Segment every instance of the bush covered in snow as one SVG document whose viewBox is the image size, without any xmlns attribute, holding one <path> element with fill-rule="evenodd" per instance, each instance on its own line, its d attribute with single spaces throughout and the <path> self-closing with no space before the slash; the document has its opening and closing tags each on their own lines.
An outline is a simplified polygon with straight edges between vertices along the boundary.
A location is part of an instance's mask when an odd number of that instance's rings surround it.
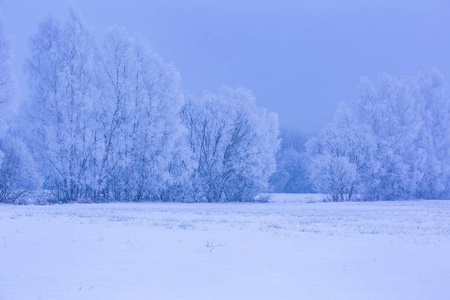
<svg viewBox="0 0 450 300">
<path fill-rule="evenodd" d="M 0 202 L 6 202 L 13 203 L 18 202 L 40 187 L 41 181 L 33 160 L 31 155 L 27 147 L 23 142 L 16 138 L 10 136 L 0 139 Z"/>
</svg>

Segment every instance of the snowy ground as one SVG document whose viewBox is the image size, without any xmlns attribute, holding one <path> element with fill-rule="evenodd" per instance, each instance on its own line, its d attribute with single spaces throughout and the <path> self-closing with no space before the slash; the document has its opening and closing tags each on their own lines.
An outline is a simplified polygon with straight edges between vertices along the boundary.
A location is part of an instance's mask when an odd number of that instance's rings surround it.
<svg viewBox="0 0 450 300">
<path fill-rule="evenodd" d="M 303 203 L 312 201 L 282 201 L 280 194 L 275 202 L 247 204 L 199 204 L 149 203 L 85 204 L 42 206 L 22 206 L 0 205 L 0 299 L 207 299 L 435 299 L 450 299 L 450 201 L 385 202 L 365 203 Z"/>
</svg>

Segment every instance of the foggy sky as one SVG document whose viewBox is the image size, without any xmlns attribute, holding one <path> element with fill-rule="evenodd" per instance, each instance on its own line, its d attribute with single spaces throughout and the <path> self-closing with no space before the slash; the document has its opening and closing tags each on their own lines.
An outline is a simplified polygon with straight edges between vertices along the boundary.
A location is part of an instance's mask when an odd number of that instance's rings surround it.
<svg viewBox="0 0 450 300">
<path fill-rule="evenodd" d="M 23 97 L 27 94 L 26 80 L 22 70 L 28 54 L 28 40 L 37 30 L 38 22 L 45 16 L 63 17 L 69 4 L 73 2 L 99 41 L 108 28 L 116 24 L 125 28 L 131 33 L 139 33 L 150 42 L 154 50 L 167 62 L 173 63 L 181 73 L 185 90 L 199 95 L 204 90 L 216 91 L 221 85 L 236 86 L 242 85 L 252 90 L 257 99 L 258 104 L 278 113 L 282 127 L 292 127 L 308 133 L 317 131 L 332 118 L 333 111 L 340 101 L 352 101 L 357 95 L 356 86 L 361 75 L 373 77 L 382 72 L 398 75 L 414 74 L 421 70 L 426 71 L 436 67 L 450 81 L 450 0 L 382 0 L 378 1 L 352 0 L 341 1 L 331 0 L 288 1 L 224 0 L 145 1 L 83 0 L 62 1 L 58 0 L 36 1 L 17 0 L 11 1 L 0 0 L 0 13 L 5 19 L 7 30 L 12 37 L 16 67 Z"/>
</svg>

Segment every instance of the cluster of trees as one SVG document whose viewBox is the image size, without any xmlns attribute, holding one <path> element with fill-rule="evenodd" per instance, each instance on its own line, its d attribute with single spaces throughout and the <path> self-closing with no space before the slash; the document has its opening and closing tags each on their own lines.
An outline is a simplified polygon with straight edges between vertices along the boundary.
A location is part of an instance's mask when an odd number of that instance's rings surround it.
<svg viewBox="0 0 450 300">
<path fill-rule="evenodd" d="M 179 74 L 173 66 L 165 63 L 149 49 L 149 45 L 142 38 L 129 35 L 125 30 L 115 27 L 108 32 L 102 44 L 98 45 L 88 28 L 75 10 L 71 8 L 64 19 L 47 18 L 40 23 L 37 34 L 30 41 L 31 54 L 26 66 L 31 95 L 14 119 L 6 117 L 12 115 L 6 108 L 17 104 L 9 42 L 0 26 L 0 101 L 2 117 L 0 144 L 0 201 L 15 201 L 20 197 L 41 188 L 58 202 L 89 201 L 231 201 L 253 200 L 257 192 L 267 189 L 269 177 L 275 170 L 275 154 L 279 147 L 278 121 L 276 115 L 257 106 L 251 92 L 242 88 L 224 88 L 216 94 L 206 93 L 202 97 L 186 96 L 182 89 Z"/>
<path fill-rule="evenodd" d="M 373 81 L 363 77 L 359 86 L 359 97 L 355 103 L 339 105 L 332 122 L 323 129 L 318 136 L 309 140 L 303 135 L 291 130 L 282 131 L 281 150 L 277 116 L 257 106 L 251 92 L 242 88 L 222 88 L 216 93 L 205 92 L 201 97 L 187 95 L 182 88 L 179 74 L 173 66 L 163 62 L 142 38 L 129 35 L 125 30 L 117 27 L 110 29 L 102 43 L 98 44 L 78 14 L 71 8 L 64 19 L 47 18 L 40 23 L 36 34 L 30 41 L 30 56 L 26 64 L 30 95 L 22 104 L 13 70 L 10 42 L 0 21 L 0 202 L 15 202 L 35 191 L 45 191 L 53 200 L 61 202 L 83 201 L 242 201 L 253 200 L 258 192 L 269 191 L 294 193 L 315 191 L 328 194 L 333 201 L 358 200 L 384 200 L 422 198 L 450 198 L 450 102 L 443 77 L 436 72 L 401 78 L 384 75 Z"/>
<path fill-rule="evenodd" d="M 222 88 L 219 94 L 206 93 L 201 99 L 190 98 L 182 110 L 182 119 L 188 131 L 188 141 L 193 153 L 194 167 L 193 181 L 194 197 L 210 201 L 222 200 L 231 201 L 238 201 L 242 199 L 251 200 L 257 193 L 268 189 L 268 179 L 275 170 L 276 163 L 275 154 L 279 147 L 277 115 L 256 106 L 255 100 L 250 92 L 241 88 L 236 89 Z"/>
<path fill-rule="evenodd" d="M 446 83 L 436 71 L 411 77 L 398 78 L 384 74 L 374 81 L 363 78 L 359 86 L 359 99 L 350 106 L 343 103 L 337 110 L 334 119 L 317 137 L 310 140 L 307 145 L 308 152 L 311 157 L 310 172 L 311 180 L 318 191 L 328 193 L 334 201 L 350 200 L 356 198 L 364 200 L 387 200 L 420 198 L 437 199 L 450 197 L 450 100 L 446 91 Z"/>
</svg>

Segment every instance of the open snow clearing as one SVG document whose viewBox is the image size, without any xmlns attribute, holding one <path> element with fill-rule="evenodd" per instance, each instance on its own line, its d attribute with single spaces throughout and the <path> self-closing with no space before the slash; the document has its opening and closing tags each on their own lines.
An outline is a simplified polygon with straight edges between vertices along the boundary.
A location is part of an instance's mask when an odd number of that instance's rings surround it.
<svg viewBox="0 0 450 300">
<path fill-rule="evenodd" d="M 352 203 L 304 203 L 293 201 L 283 202 L 279 200 L 275 202 L 261 203 L 184 204 L 180 203 L 124 203 L 33 206 L 0 205 L 0 299 L 250 299 L 430 299 L 447 299 L 450 294 L 450 221 L 450 201 L 419 201 Z"/>
</svg>

